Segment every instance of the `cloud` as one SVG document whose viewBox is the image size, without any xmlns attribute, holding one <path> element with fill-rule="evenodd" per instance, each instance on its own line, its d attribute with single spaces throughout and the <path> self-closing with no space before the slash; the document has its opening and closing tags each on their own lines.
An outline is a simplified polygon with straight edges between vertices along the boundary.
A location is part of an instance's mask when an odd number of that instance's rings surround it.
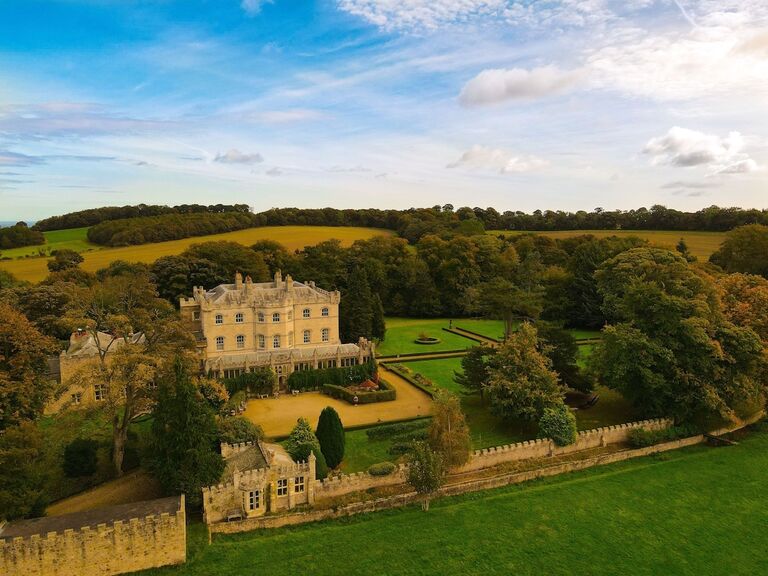
<svg viewBox="0 0 768 576">
<path fill-rule="evenodd" d="M 672 127 L 666 135 L 650 139 L 642 152 L 651 157 L 654 165 L 662 164 L 685 168 L 708 167 L 709 175 L 745 173 L 757 171 L 761 167 L 743 151 L 745 138 L 738 132 L 731 132 L 725 138 L 679 127 Z"/>
<path fill-rule="evenodd" d="M 240 6 L 245 11 L 247 15 L 251 16 L 255 16 L 260 13 L 264 5 L 273 3 L 275 0 L 242 0 Z"/>
<path fill-rule="evenodd" d="M 529 70 L 517 68 L 509 69 L 492 69 L 484 70 L 464 85 L 459 96 L 459 101 L 466 106 L 473 106 L 493 104 L 509 100 L 533 100 L 565 92 L 572 88 L 579 83 L 583 75 L 581 71 L 573 70 L 561 70 L 553 65 Z"/>
<path fill-rule="evenodd" d="M 519 155 L 503 150 L 476 145 L 469 150 L 463 153 L 459 159 L 447 165 L 447 168 L 460 168 L 481 169 L 493 171 L 503 174 L 521 173 L 533 171 L 546 167 L 548 162 L 538 157 Z"/>
<path fill-rule="evenodd" d="M 0 166 L 27 166 L 43 164 L 46 162 L 43 158 L 35 156 L 30 156 L 25 154 L 13 152 L 9 150 L 0 149 Z"/>
<path fill-rule="evenodd" d="M 507 5 L 507 0 L 406 0 L 402 1 L 392 0 L 338 0 L 337 5 L 340 10 L 362 18 L 377 26 L 388 30 L 403 29 L 407 30 L 432 29 L 456 21 L 464 21 L 472 17 L 499 13 Z"/>
<path fill-rule="evenodd" d="M 669 182 L 661 186 L 662 189 L 671 189 L 673 190 L 690 189 L 696 190 L 701 189 L 710 189 L 719 187 L 723 184 L 719 182 L 678 181 L 672 181 L 674 182 Z"/>
<path fill-rule="evenodd" d="M 283 171 L 278 167 L 273 167 L 266 171 L 266 175 L 275 177 L 283 175 Z"/>
<path fill-rule="evenodd" d="M 236 149 L 230 149 L 224 154 L 218 153 L 214 159 L 215 162 L 227 164 L 238 164 L 251 165 L 263 162 L 263 158 L 261 154 L 257 153 L 244 153 Z"/>
</svg>

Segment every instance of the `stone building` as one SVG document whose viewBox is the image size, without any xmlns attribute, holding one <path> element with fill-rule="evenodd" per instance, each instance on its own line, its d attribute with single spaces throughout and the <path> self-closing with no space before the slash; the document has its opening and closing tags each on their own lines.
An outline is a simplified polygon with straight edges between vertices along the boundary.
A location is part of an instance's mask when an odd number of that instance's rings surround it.
<svg viewBox="0 0 768 576">
<path fill-rule="evenodd" d="M 298 506 L 314 504 L 316 457 L 311 453 L 307 462 L 294 462 L 280 445 L 257 442 L 232 445 L 222 444 L 221 449 L 226 465 L 221 484 L 203 489 L 204 521 L 209 524 L 225 521 L 258 517 L 270 513 L 291 510 Z"/>
<path fill-rule="evenodd" d="M 330 292 L 316 286 L 314 282 L 298 282 L 277 272 L 272 282 L 253 283 L 249 277 L 244 278 L 238 273 L 233 284 L 223 284 L 207 291 L 201 287 L 194 287 L 192 297 L 180 299 L 181 318 L 195 335 L 203 371 L 223 377 L 235 377 L 256 367 L 269 366 L 277 373 L 279 386 L 284 386 L 293 371 L 356 365 L 366 362 L 373 352 L 371 344 L 362 338 L 357 344 L 342 344 L 339 335 L 339 314 L 340 292 Z"/>
</svg>

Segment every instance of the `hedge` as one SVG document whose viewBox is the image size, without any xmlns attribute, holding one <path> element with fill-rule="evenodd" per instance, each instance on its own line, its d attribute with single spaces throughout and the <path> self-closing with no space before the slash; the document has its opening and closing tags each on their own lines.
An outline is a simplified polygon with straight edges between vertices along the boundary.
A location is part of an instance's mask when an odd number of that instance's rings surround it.
<svg viewBox="0 0 768 576">
<path fill-rule="evenodd" d="M 629 444 L 634 447 L 639 448 L 646 447 L 665 442 L 672 441 L 697 435 L 701 433 L 701 430 L 694 426 L 684 425 L 679 426 L 675 426 L 660 430 L 635 429 L 630 431 L 629 436 Z"/>
<path fill-rule="evenodd" d="M 371 465 L 368 469 L 368 473 L 372 476 L 386 476 L 391 474 L 397 470 L 397 465 L 391 462 L 383 462 Z"/>
<path fill-rule="evenodd" d="M 429 425 L 432 419 L 421 419 L 411 421 L 384 425 L 371 428 L 366 430 L 366 434 L 370 440 L 376 440 L 396 437 L 406 433 L 426 429 Z"/>
<path fill-rule="evenodd" d="M 342 387 L 361 383 L 367 380 L 372 379 L 376 371 L 375 363 L 370 361 L 364 364 L 347 367 L 328 368 L 324 369 L 300 371 L 294 372 L 288 377 L 288 387 L 291 391 L 296 390 L 303 391 L 319 389 L 324 387 L 324 385 L 333 385 Z"/>
<path fill-rule="evenodd" d="M 369 392 L 353 391 L 343 386 L 339 386 L 331 384 L 324 384 L 321 389 L 323 393 L 333 398 L 347 401 L 354 404 L 354 397 L 357 396 L 357 404 L 366 404 L 396 400 L 396 390 L 388 383 L 383 380 L 379 380 L 379 390 Z"/>
</svg>

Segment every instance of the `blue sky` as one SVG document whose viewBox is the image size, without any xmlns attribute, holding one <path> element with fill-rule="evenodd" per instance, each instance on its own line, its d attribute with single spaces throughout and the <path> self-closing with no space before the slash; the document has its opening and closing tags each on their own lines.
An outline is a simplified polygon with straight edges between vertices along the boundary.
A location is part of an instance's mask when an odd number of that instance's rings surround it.
<svg viewBox="0 0 768 576">
<path fill-rule="evenodd" d="M 0 5 L 0 220 L 31 219 L 95 206 L 143 203 L 247 203 L 259 211 L 274 206 L 403 207 L 445 204 L 495 207 L 502 210 L 629 208 L 658 203 L 692 210 L 713 204 L 768 207 L 768 5 L 762 0 L 142 0 L 4 0 Z"/>
</svg>

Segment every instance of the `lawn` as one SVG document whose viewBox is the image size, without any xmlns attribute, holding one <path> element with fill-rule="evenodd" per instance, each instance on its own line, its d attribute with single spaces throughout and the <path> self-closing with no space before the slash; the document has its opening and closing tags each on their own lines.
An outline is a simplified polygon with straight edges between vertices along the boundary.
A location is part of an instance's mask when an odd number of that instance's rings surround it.
<svg viewBox="0 0 768 576">
<path fill-rule="evenodd" d="M 449 326 L 449 319 L 386 318 L 386 336 L 384 341 L 377 347 L 378 356 L 389 356 L 399 354 L 404 354 L 437 352 L 453 350 L 463 350 L 478 344 L 474 341 L 443 330 Z M 414 341 L 422 334 L 440 339 L 440 343 L 428 345 L 418 344 Z"/>
<path fill-rule="evenodd" d="M 142 245 L 116 248 L 106 248 L 83 254 L 85 261 L 80 265 L 83 269 L 92 272 L 105 267 L 115 260 L 151 263 L 163 256 L 179 254 L 191 245 L 197 243 L 224 240 L 236 242 L 249 246 L 260 240 L 268 239 L 277 241 L 292 251 L 330 239 L 338 239 L 347 247 L 355 241 L 393 233 L 387 230 L 355 227 L 282 226 L 254 228 L 232 232 Z M 44 279 L 47 274 L 47 258 L 24 258 L 15 260 L 0 261 L 0 267 L 14 274 L 18 279 L 35 282 Z"/>
<path fill-rule="evenodd" d="M 388 461 L 397 461 L 397 456 L 389 455 L 388 451 L 392 443 L 389 439 L 369 440 L 365 429 L 347 431 L 345 434 L 346 443 L 345 448 L 345 457 L 341 467 L 343 472 L 348 473 L 363 471 L 367 470 L 372 464 Z"/>
<path fill-rule="evenodd" d="M 102 247 L 87 241 L 87 233 L 88 227 L 81 228 L 44 232 L 46 243 L 43 245 L 29 246 L 11 249 L 3 250 L 0 255 L 5 258 L 17 258 L 29 256 L 39 256 L 41 252 L 48 254 L 57 249 L 71 249 L 79 252 L 83 252 L 88 250 L 101 249 Z"/>
<path fill-rule="evenodd" d="M 645 231 L 623 230 L 574 230 L 570 231 L 543 231 L 534 233 L 557 239 L 568 238 L 588 234 L 601 238 L 612 236 L 618 236 L 622 237 L 635 236 L 648 240 L 651 244 L 673 250 L 681 238 L 685 240 L 692 255 L 702 260 L 706 261 L 712 253 L 718 250 L 726 236 L 726 232 L 680 231 Z M 494 235 L 513 235 L 527 233 L 518 231 L 504 231 L 497 230 L 487 232 Z"/>
<path fill-rule="evenodd" d="M 493 339 L 503 340 L 504 336 L 504 323 L 502 320 L 482 319 L 457 319 L 453 321 L 453 326 L 457 328 L 462 328 Z"/>
<path fill-rule="evenodd" d="M 191 527 L 188 565 L 152 571 L 156 574 L 254 574 L 255 563 L 266 562 L 272 576 L 300 574 L 372 574 L 408 576 L 449 574 L 482 575 L 500 574 L 569 576 L 604 575 L 749 576 L 768 573 L 768 509 L 763 505 L 768 495 L 768 432 L 758 432 L 727 448 L 696 447 L 504 488 L 434 501 L 427 514 L 416 506 L 298 527 L 215 537 L 209 547 L 200 526 Z"/>
</svg>

